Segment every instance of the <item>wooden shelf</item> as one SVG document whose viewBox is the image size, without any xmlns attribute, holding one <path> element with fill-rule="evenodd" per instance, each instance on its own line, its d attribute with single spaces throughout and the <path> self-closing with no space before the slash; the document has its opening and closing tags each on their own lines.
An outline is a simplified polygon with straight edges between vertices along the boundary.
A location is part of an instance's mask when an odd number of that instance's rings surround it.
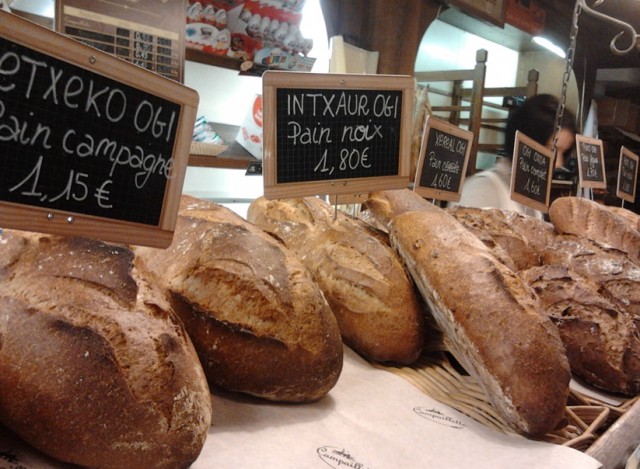
<svg viewBox="0 0 640 469">
<path fill-rule="evenodd" d="M 239 71 L 243 60 L 220 55 L 216 55 L 204 52 L 203 51 L 187 47 L 185 50 L 185 59 L 189 61 L 197 62 L 205 64 Z"/>
<path fill-rule="evenodd" d="M 227 146 L 226 150 L 218 155 L 214 156 L 204 155 L 190 155 L 188 166 L 198 167 L 236 169 L 246 170 L 250 162 L 258 160 L 250 154 L 250 153 L 235 140 L 240 127 L 235 125 L 214 123 L 213 127 L 215 131 L 223 140 Z"/>
</svg>

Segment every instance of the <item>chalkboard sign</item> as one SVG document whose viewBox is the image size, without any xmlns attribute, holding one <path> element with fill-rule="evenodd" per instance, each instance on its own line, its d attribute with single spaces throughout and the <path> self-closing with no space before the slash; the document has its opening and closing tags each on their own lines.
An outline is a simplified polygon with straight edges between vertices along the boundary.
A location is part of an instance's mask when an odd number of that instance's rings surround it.
<svg viewBox="0 0 640 469">
<path fill-rule="evenodd" d="M 620 158 L 617 189 L 616 196 L 631 203 L 634 203 L 636 191 L 638 170 L 639 156 L 622 145 L 620 153 Z"/>
<path fill-rule="evenodd" d="M 0 227 L 92 237 L 104 240 L 163 247 L 169 245 L 173 235 L 198 99 L 195 91 L 8 13 L 0 12 Z"/>
<path fill-rule="evenodd" d="M 419 156 L 414 191 L 422 196 L 439 200 L 454 201 L 460 201 L 463 185 L 473 137 L 473 133 L 436 118 L 429 116 L 426 121 Z"/>
<path fill-rule="evenodd" d="M 606 176 L 605 171 L 603 145 L 602 140 L 581 135 L 576 135 L 577 153 L 579 176 L 579 186 L 586 188 L 606 189 Z"/>
<path fill-rule="evenodd" d="M 548 213 L 553 167 L 553 152 L 517 130 L 515 138 L 511 184 L 511 199 L 521 203 L 544 213 Z"/>
<path fill-rule="evenodd" d="M 413 107 L 414 79 L 405 76 L 327 74 L 269 71 L 263 75 L 263 94 L 264 138 L 263 155 L 264 193 L 267 198 L 316 195 L 349 194 L 374 190 L 406 188 L 409 183 L 409 164 L 410 136 Z"/>
</svg>

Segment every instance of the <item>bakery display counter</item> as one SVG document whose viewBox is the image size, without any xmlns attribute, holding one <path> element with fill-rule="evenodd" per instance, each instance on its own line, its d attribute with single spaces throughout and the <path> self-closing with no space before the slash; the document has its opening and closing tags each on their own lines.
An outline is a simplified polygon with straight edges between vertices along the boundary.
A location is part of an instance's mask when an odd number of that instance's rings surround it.
<svg viewBox="0 0 640 469">
<path fill-rule="evenodd" d="M 566 425 L 539 441 L 524 438 L 511 432 L 488 402 L 478 384 L 458 369 L 447 354 L 440 351 L 428 352 L 412 367 L 392 367 L 370 364 L 346 347 L 344 367 L 337 385 L 326 397 L 315 403 L 296 405 L 275 403 L 213 389 L 213 420 L 206 442 L 192 469 L 207 469 L 212 467 L 281 468 L 362 467 L 446 467 L 452 469 L 466 467 L 494 469 L 520 467 L 531 469 L 610 469 L 623 468 L 631 452 L 640 442 L 640 401 L 637 397 L 615 406 L 573 390 L 567 408 Z M 67 469 L 73 467 L 50 459 L 34 450 L 0 427 L 0 468 Z"/>
</svg>

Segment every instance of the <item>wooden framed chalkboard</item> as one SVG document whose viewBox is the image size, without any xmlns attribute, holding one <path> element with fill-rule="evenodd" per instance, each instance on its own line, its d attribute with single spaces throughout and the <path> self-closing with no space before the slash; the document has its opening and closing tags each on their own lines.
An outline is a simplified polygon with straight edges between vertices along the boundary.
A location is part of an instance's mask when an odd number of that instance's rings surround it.
<svg viewBox="0 0 640 469">
<path fill-rule="evenodd" d="M 600 139 L 588 137 L 580 134 L 576 135 L 577 153 L 579 176 L 579 185 L 585 188 L 606 189 L 606 177 L 604 159 L 603 143 Z"/>
<path fill-rule="evenodd" d="M 198 101 L 198 93 L 177 83 L 8 13 L 0 12 L 0 227 L 90 237 L 104 240 L 161 247 L 169 245 L 173 236 Z"/>
<path fill-rule="evenodd" d="M 416 177 L 413 190 L 422 196 L 439 200 L 456 201 L 460 200 L 470 152 L 473 133 L 462 129 L 445 121 L 430 116 L 426 119 L 417 167 Z"/>
<path fill-rule="evenodd" d="M 634 203 L 635 199 L 637 183 L 639 156 L 622 145 L 620 152 L 620 158 L 618 175 L 616 196 L 627 202 Z"/>
<path fill-rule="evenodd" d="M 517 130 L 515 138 L 511 183 L 511 199 L 547 214 L 550 201 L 550 195 L 553 167 L 553 152 L 549 149 Z"/>
<path fill-rule="evenodd" d="M 263 156 L 264 196 L 270 198 L 318 195 L 351 194 L 376 190 L 406 188 L 409 184 L 410 158 L 410 135 L 413 110 L 414 78 L 406 76 L 339 74 L 317 74 L 297 72 L 268 71 L 263 76 Z"/>
</svg>

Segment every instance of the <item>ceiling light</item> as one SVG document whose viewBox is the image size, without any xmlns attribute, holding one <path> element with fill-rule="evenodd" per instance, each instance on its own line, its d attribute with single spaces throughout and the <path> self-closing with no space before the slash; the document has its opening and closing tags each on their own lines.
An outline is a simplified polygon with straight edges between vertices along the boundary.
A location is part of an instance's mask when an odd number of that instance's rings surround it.
<svg viewBox="0 0 640 469">
<path fill-rule="evenodd" d="M 549 40 L 541 36 L 536 36 L 531 40 L 537 44 L 543 47 L 557 55 L 562 58 L 566 58 L 566 53 L 558 46 L 554 44 Z"/>
</svg>

